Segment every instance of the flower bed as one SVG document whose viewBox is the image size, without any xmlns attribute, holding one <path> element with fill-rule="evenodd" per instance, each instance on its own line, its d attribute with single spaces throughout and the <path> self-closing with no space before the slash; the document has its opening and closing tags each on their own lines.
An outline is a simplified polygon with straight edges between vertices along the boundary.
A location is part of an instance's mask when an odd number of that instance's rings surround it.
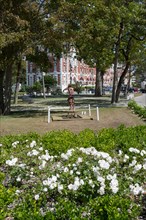
<svg viewBox="0 0 146 220">
<path fill-rule="evenodd" d="M 77 135 L 67 131 L 61 132 L 52 132 L 47 134 L 42 137 L 36 134 L 30 134 L 22 136 L 8 136 L 0 139 L 2 153 L 1 160 L 1 170 L 0 177 L 1 181 L 0 190 L 0 200 L 2 205 L 1 214 L 1 219 L 38 219 L 54 219 L 58 220 L 77 219 L 103 219 L 114 220 L 123 219 L 127 220 L 132 219 L 137 219 L 142 211 L 142 200 L 146 192 L 146 144 L 145 137 L 141 135 L 146 133 L 146 127 L 142 126 L 131 128 L 126 128 L 122 126 L 116 130 L 112 129 L 105 129 L 97 134 L 90 130 L 86 130 Z M 131 144 L 131 139 L 122 148 L 122 142 L 120 139 L 120 133 L 123 140 L 132 135 L 135 143 Z M 111 139 L 112 143 L 105 143 L 106 139 Z M 85 136 L 83 141 L 83 134 Z"/>
</svg>

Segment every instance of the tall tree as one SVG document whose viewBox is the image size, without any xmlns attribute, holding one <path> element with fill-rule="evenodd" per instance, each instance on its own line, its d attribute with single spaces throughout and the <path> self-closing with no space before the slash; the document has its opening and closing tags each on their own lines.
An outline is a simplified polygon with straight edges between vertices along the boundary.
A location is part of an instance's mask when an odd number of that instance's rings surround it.
<svg viewBox="0 0 146 220">
<path fill-rule="evenodd" d="M 31 3 L 30 1 L 26 0 L 19 1 L 17 0 L 7 0 L 9 1 L 0 0 L 1 7 L 0 10 L 0 23 L 1 27 L 0 42 L 0 47 L 1 51 L 0 56 L 0 73 L 1 77 L 0 84 L 0 110 L 2 114 L 9 114 L 10 112 L 11 98 L 11 90 L 13 70 L 13 66 L 15 62 L 22 52 L 26 50 L 28 41 L 27 41 L 30 37 L 31 33 L 30 32 L 30 24 L 29 20 L 31 16 L 35 12 L 34 8 L 29 7 Z"/>
<path fill-rule="evenodd" d="M 46 18 L 46 16 L 49 16 L 49 11 L 45 11 L 45 8 L 48 3 L 48 0 L 40 0 L 42 1 L 34 0 L 10 0 L 6 1 L 4 0 L 0 0 L 1 7 L 0 10 L 0 25 L 1 29 L 0 38 L 0 47 L 1 51 L 0 56 L 0 110 L 2 114 L 10 114 L 11 98 L 11 88 L 13 72 L 13 66 L 15 62 L 19 59 L 21 60 L 21 56 L 25 55 L 32 54 L 32 56 L 36 55 L 36 50 L 37 46 L 41 45 L 45 50 L 42 52 L 41 50 L 38 54 L 46 65 L 46 55 L 48 52 L 45 48 L 49 45 L 51 49 L 55 51 L 57 44 L 55 40 L 52 35 L 53 31 L 53 27 L 50 22 Z M 54 7 L 54 5 L 51 6 Z"/>
<path fill-rule="evenodd" d="M 130 66 L 139 52 L 135 42 L 143 36 L 144 36 L 145 6 L 144 1 L 126 0 L 116 0 L 118 1 L 110 0 L 95 0 L 85 1 L 73 0 L 71 1 L 67 0 L 62 2 L 56 17 L 57 17 L 60 22 L 57 23 L 58 27 L 62 27 L 63 32 L 61 33 L 68 37 L 69 41 L 73 41 L 77 48 L 81 57 L 82 57 L 88 62 L 93 61 L 97 68 L 96 95 L 100 95 L 100 90 L 98 91 L 100 80 L 100 73 L 110 64 L 114 63 L 114 71 L 113 90 L 111 102 L 118 102 L 120 88 L 123 80 L 127 73 Z M 121 75 L 120 80 L 118 80 L 117 67 L 119 62 L 123 62 L 125 68 L 124 69 Z"/>
</svg>

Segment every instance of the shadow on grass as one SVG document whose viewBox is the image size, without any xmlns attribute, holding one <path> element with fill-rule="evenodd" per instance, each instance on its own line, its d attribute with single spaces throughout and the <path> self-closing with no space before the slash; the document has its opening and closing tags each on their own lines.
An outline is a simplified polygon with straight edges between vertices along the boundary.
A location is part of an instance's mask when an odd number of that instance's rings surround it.
<svg viewBox="0 0 146 220">
<path fill-rule="evenodd" d="M 16 111 L 10 112 L 12 113 L 8 116 L 2 116 L 4 117 L 19 118 L 31 118 L 29 117 L 33 118 L 37 118 L 38 117 L 47 115 L 47 112 L 43 111 L 44 112 L 35 110 L 29 110 L 29 113 L 26 109 L 26 111 L 24 110 L 22 111 Z"/>
<path fill-rule="evenodd" d="M 87 105 L 89 105 L 90 103 L 91 107 L 97 107 L 95 106 L 102 107 L 107 107 L 112 103 L 108 100 L 104 100 L 100 99 L 101 100 L 91 99 L 92 98 L 88 99 L 87 97 L 84 99 L 80 99 L 76 98 L 78 99 L 75 98 L 75 104 L 77 107 L 81 107 Z M 59 106 L 58 107 L 62 106 L 63 107 L 68 106 L 68 104 L 67 99 L 65 100 L 49 100 L 48 102 L 44 102 L 38 103 L 43 105 L 46 106 L 57 106 L 55 107 Z"/>
</svg>

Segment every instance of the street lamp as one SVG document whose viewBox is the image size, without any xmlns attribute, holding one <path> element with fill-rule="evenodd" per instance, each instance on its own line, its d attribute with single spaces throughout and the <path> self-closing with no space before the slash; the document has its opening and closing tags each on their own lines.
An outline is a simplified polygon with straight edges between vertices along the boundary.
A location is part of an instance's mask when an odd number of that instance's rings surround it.
<svg viewBox="0 0 146 220">
<path fill-rule="evenodd" d="M 45 92 L 45 81 L 44 80 L 45 72 L 42 72 L 42 77 L 43 89 L 43 93 L 44 99 L 46 99 Z"/>
<path fill-rule="evenodd" d="M 70 61 L 70 84 L 72 84 L 72 67 L 71 58 Z"/>
</svg>

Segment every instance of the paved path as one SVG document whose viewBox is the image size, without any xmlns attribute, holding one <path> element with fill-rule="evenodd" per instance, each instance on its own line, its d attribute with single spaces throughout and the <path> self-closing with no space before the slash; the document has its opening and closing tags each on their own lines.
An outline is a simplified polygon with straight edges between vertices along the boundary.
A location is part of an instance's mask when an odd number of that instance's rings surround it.
<svg viewBox="0 0 146 220">
<path fill-rule="evenodd" d="M 135 97 L 134 99 L 137 103 L 139 105 L 143 107 L 146 107 L 146 93 L 145 93 L 140 96 Z"/>
</svg>

